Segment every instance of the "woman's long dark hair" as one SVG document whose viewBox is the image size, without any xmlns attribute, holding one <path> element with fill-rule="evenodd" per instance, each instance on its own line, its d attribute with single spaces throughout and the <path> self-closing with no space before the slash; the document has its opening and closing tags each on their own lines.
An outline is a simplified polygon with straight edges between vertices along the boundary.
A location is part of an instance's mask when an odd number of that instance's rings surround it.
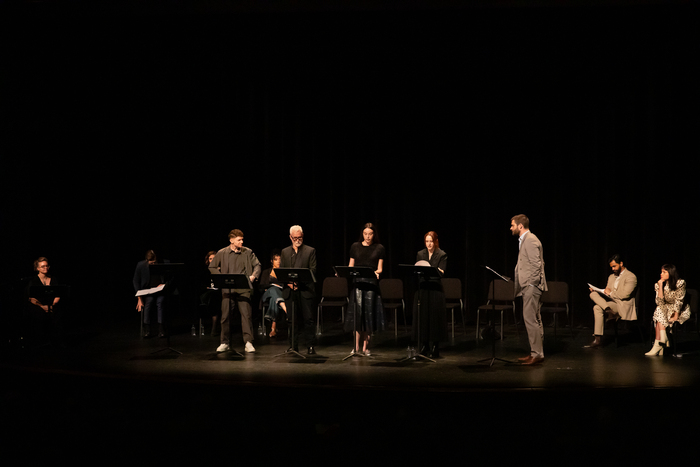
<svg viewBox="0 0 700 467">
<path fill-rule="evenodd" d="M 668 272 L 669 278 L 667 282 L 670 290 L 675 291 L 677 286 L 677 283 L 680 278 L 677 271 L 675 265 L 671 264 L 666 264 L 662 266 L 662 269 Z"/>
<path fill-rule="evenodd" d="M 378 232 L 375 225 L 371 223 L 366 223 L 363 227 L 360 236 L 359 240 L 360 244 L 364 239 L 363 234 L 364 230 L 368 228 L 372 230 L 374 234 L 373 237 L 373 243 L 380 244 Z"/>
</svg>

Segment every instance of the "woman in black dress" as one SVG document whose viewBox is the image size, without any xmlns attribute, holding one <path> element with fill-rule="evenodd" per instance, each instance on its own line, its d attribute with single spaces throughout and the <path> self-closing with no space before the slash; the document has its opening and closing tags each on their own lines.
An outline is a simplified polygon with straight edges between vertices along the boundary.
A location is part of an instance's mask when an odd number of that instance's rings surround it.
<svg viewBox="0 0 700 467">
<path fill-rule="evenodd" d="M 440 279 L 432 279 L 419 283 L 419 289 L 416 293 L 413 308 L 414 317 L 417 316 L 418 299 L 421 305 L 420 314 L 420 353 L 433 358 L 439 357 L 439 343 L 446 340 L 447 336 L 445 296 Z M 439 248 L 438 234 L 434 231 L 430 231 L 424 235 L 424 243 L 426 248 L 418 252 L 416 257 L 417 265 L 429 265 L 438 269 L 440 276 L 444 276 L 446 270 L 447 256 L 445 252 Z M 414 338 L 418 340 L 418 321 L 414 319 Z"/>
<path fill-rule="evenodd" d="M 379 241 L 375 227 L 371 222 L 364 225 L 361 239 L 351 246 L 349 267 L 371 267 L 377 278 L 356 280 L 350 293 L 348 310 L 353 312 L 348 314 L 345 324 L 345 331 L 355 331 L 354 341 L 355 345 L 353 352 L 358 351 L 369 357 L 370 353 L 368 346 L 371 336 L 374 332 L 383 330 L 385 326 L 384 312 L 378 285 L 379 278 L 382 272 L 385 255 L 385 250 Z M 356 330 L 353 316 L 356 303 L 358 316 Z M 362 349 L 360 352 L 360 342 L 362 342 Z"/>
<path fill-rule="evenodd" d="M 63 333 L 61 319 L 61 309 L 59 305 L 60 297 L 56 297 L 49 303 L 43 303 L 37 298 L 33 296 L 32 287 L 41 286 L 57 285 L 57 281 L 50 273 L 50 265 L 46 257 L 39 257 L 34 263 L 34 269 L 37 274 L 30 279 L 27 285 L 26 294 L 29 302 L 28 315 L 27 317 L 28 321 L 27 337 L 30 345 L 39 345 L 45 343 L 46 340 L 51 340 L 60 345 L 63 345 Z"/>
</svg>

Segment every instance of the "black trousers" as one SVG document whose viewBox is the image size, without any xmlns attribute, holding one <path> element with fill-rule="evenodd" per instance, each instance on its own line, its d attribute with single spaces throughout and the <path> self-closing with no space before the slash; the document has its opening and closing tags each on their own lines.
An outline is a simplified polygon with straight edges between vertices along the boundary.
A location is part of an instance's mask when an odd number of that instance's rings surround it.
<svg viewBox="0 0 700 467">
<path fill-rule="evenodd" d="M 287 319 L 290 325 L 289 332 L 289 342 L 291 348 L 298 350 L 299 335 L 302 339 L 308 347 L 316 346 L 316 327 L 315 316 L 312 309 L 314 301 L 314 297 L 305 297 L 298 291 L 292 291 L 289 299 L 285 300 L 288 315 Z M 293 334 L 291 326 L 292 320 L 291 312 L 295 313 L 294 319 L 296 328 Z"/>
</svg>

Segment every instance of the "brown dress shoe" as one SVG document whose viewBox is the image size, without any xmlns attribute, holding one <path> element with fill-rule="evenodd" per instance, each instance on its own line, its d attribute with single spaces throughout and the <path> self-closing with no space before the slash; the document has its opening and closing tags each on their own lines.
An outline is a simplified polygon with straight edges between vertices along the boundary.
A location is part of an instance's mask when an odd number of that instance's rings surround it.
<svg viewBox="0 0 700 467">
<path fill-rule="evenodd" d="M 602 346 L 602 340 L 601 336 L 597 335 L 594 335 L 594 340 L 589 344 L 583 347 L 586 348 L 598 348 Z"/>
<path fill-rule="evenodd" d="M 537 357 L 531 356 L 526 359 L 527 360 L 522 360 L 521 363 L 523 365 L 533 365 L 542 364 L 544 360 L 544 357 Z"/>
<path fill-rule="evenodd" d="M 526 361 L 533 357 L 530 355 L 528 355 L 524 357 L 519 357 L 517 360 L 520 362 Z"/>
</svg>

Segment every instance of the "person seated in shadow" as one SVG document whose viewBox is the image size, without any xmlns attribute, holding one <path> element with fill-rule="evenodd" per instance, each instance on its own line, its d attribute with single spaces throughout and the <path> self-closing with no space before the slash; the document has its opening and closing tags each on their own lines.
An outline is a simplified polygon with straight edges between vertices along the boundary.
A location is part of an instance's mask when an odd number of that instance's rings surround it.
<svg viewBox="0 0 700 467">
<path fill-rule="evenodd" d="M 663 349 L 668 343 L 667 328 L 672 327 L 675 322 L 682 324 L 689 318 L 691 313 L 689 304 L 685 303 L 686 287 L 685 281 L 679 277 L 676 267 L 672 264 L 664 264 L 661 269 L 660 278 L 655 285 L 655 299 L 657 306 L 653 316 L 653 320 L 655 327 L 655 341 L 653 347 L 645 355 L 650 356 L 663 355 Z"/>
<path fill-rule="evenodd" d="M 283 295 L 284 284 L 277 280 L 274 269 L 280 267 L 281 261 L 281 254 L 279 250 L 273 250 L 270 256 L 271 267 L 266 269 L 262 273 L 260 283 L 260 288 L 263 292 L 261 303 L 268 303 L 268 307 L 264 319 L 271 322 L 271 330 L 269 336 L 274 338 L 277 334 L 277 322 L 283 312 L 286 315 L 287 310 Z"/>
<path fill-rule="evenodd" d="M 200 287 L 200 310 L 202 310 L 200 318 L 211 317 L 212 325 L 211 336 L 217 336 L 216 329 L 221 316 L 221 295 L 215 288 L 211 278 L 211 274 L 208 268 L 216 253 L 215 251 L 209 251 L 205 257 L 205 268 L 201 274 Z"/>
</svg>

